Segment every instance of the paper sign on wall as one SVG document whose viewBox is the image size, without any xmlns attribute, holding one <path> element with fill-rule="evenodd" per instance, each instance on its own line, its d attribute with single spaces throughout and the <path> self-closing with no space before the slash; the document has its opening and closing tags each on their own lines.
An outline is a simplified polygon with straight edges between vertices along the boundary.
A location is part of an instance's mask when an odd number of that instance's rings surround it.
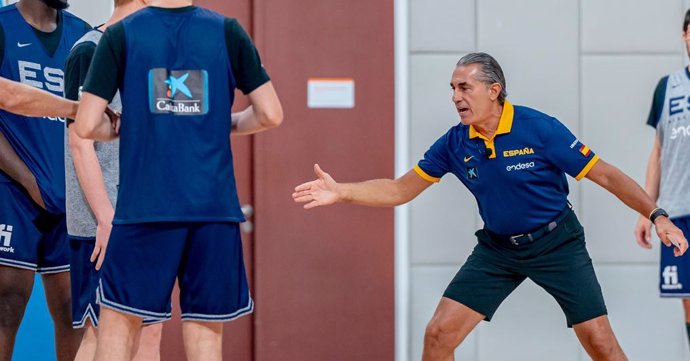
<svg viewBox="0 0 690 361">
<path fill-rule="evenodd" d="M 347 109 L 354 108 L 355 100 L 354 79 L 350 78 L 308 78 L 308 89 L 307 104 L 309 108 L 343 108 Z"/>
</svg>

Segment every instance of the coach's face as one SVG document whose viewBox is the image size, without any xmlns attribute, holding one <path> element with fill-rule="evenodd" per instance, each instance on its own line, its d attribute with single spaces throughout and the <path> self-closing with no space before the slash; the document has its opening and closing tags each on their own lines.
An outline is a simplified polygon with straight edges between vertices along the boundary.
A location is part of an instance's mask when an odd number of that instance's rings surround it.
<svg viewBox="0 0 690 361">
<path fill-rule="evenodd" d="M 466 125 L 481 123 L 489 120 L 492 113 L 492 109 L 500 92 L 500 85 L 498 85 L 499 89 L 499 93 L 496 93 L 495 88 L 497 84 L 491 85 L 485 83 L 478 79 L 481 71 L 479 64 L 468 64 L 470 65 L 457 66 L 453 73 L 450 84 L 453 91 L 452 100 L 460 117 L 462 123 Z"/>
</svg>

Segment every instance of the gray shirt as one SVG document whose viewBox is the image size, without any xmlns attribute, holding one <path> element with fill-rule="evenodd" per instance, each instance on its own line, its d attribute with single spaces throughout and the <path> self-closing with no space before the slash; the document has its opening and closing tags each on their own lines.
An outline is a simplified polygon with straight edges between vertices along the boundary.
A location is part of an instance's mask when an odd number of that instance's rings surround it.
<svg viewBox="0 0 690 361">
<path fill-rule="evenodd" d="M 69 236 L 92 238 L 96 237 L 96 229 L 97 225 L 95 217 L 83 193 L 77 178 L 72 156 L 68 146 L 68 132 L 65 133 L 66 216 L 67 228 Z M 95 142 L 94 146 L 98 160 L 100 164 L 108 197 L 114 207 L 117 197 L 117 188 L 119 177 L 119 139 L 111 142 Z M 84 51 L 76 54 L 75 49 L 81 44 L 89 42 L 97 45 L 103 33 L 95 30 L 84 35 L 74 46 L 67 61 L 74 60 L 72 56 L 84 56 Z M 120 97 L 118 92 L 110 104 L 110 108 L 117 112 L 122 112 Z M 67 79 L 69 77 L 79 77 L 79 74 L 72 74 L 68 66 L 66 76 L 66 83 L 77 79 Z M 93 51 L 96 47 L 90 46 L 87 51 Z"/>
<path fill-rule="evenodd" d="M 676 218 L 690 215 L 690 73 L 684 68 L 668 76 L 663 104 L 656 127 L 661 147 L 661 174 L 658 204 L 668 212 L 671 218 Z"/>
</svg>

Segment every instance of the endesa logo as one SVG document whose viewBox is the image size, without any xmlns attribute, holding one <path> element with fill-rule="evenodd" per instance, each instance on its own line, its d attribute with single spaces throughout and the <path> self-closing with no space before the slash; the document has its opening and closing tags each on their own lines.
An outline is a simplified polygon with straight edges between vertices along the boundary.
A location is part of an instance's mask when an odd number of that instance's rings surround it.
<svg viewBox="0 0 690 361">
<path fill-rule="evenodd" d="M 512 165 L 507 166 L 506 169 L 507 172 L 522 170 L 529 169 L 535 167 L 535 162 L 528 162 L 524 163 L 520 163 Z"/>
<path fill-rule="evenodd" d="M 677 139 L 679 137 L 684 137 L 682 138 L 690 137 L 690 125 L 686 126 L 671 127 L 671 132 L 670 139 L 673 140 Z"/>
</svg>

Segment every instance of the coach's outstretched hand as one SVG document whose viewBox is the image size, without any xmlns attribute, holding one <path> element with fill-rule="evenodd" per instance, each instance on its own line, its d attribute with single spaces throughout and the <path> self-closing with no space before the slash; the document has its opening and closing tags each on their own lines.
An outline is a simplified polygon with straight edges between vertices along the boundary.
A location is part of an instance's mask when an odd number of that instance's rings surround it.
<svg viewBox="0 0 690 361">
<path fill-rule="evenodd" d="M 674 255 L 677 257 L 682 255 L 688 250 L 688 242 L 681 230 L 677 227 L 666 217 L 658 217 L 654 223 L 656 231 L 663 244 L 669 247 L 674 246 Z"/>
<path fill-rule="evenodd" d="M 317 163 L 314 166 L 314 171 L 318 178 L 318 179 L 296 186 L 295 191 L 292 195 L 294 201 L 298 203 L 306 203 L 303 208 L 308 209 L 320 206 L 328 205 L 336 203 L 340 201 L 340 197 L 338 193 L 338 183 L 327 173 L 322 170 Z"/>
</svg>

